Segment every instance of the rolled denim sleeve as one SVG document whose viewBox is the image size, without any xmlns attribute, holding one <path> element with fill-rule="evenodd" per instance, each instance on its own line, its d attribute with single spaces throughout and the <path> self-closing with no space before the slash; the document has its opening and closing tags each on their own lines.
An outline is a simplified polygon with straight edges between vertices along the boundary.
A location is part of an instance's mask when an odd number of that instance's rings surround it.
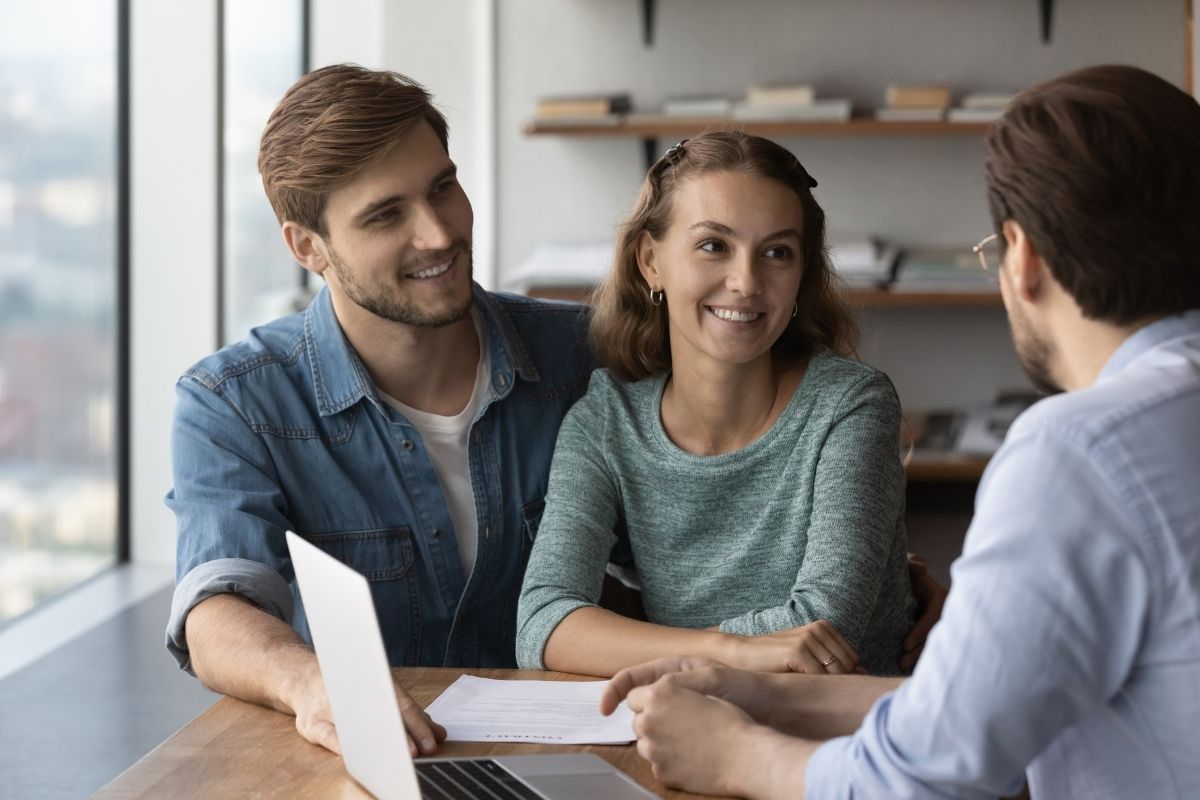
<svg viewBox="0 0 1200 800">
<path fill-rule="evenodd" d="M 220 382 L 195 370 L 179 381 L 171 444 L 174 486 L 165 500 L 177 517 L 176 587 L 166 634 L 166 647 L 184 671 L 193 672 L 185 632 L 186 616 L 195 605 L 217 593 L 237 593 L 283 621 L 291 621 L 295 601 L 289 585 L 294 575 L 287 553 L 284 533 L 289 527 L 286 503 L 271 455 L 261 438 L 246 422 L 233 402 L 222 394 Z"/>
</svg>

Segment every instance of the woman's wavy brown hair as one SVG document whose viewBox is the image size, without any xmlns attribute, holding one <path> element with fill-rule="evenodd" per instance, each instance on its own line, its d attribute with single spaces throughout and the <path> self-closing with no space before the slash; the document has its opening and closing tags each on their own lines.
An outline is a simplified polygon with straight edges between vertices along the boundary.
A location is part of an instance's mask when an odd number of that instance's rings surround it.
<svg viewBox="0 0 1200 800">
<path fill-rule="evenodd" d="M 803 275 L 796 299 L 798 311 L 772 349 L 774 355 L 804 361 L 820 351 L 853 357 L 859 332 L 842 294 L 842 285 L 829 264 L 825 240 L 825 215 L 810 192 L 817 184 L 791 152 L 768 139 L 734 131 L 713 131 L 680 143 L 668 151 L 648 172 L 633 211 L 619 230 L 611 272 L 593 295 L 594 315 L 590 331 L 590 344 L 600 363 L 622 380 L 635 381 L 667 372 L 671 366 L 666 305 L 651 304 L 648 287 L 637 265 L 637 243 L 643 231 L 659 242 L 671 222 L 671 199 L 684 180 L 702 173 L 737 171 L 776 180 L 794 191 L 801 201 L 803 211 L 802 244 Z"/>
</svg>

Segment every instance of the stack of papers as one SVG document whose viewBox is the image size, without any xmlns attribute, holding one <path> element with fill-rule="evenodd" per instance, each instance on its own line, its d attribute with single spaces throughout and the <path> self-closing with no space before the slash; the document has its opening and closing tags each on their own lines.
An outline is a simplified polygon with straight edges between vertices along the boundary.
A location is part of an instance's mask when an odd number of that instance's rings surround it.
<svg viewBox="0 0 1200 800">
<path fill-rule="evenodd" d="M 447 688 L 426 710 L 432 719 L 446 728 L 448 741 L 511 742 L 554 744 L 626 744 L 636 739 L 633 729 L 633 713 L 624 702 L 608 718 L 599 713 L 599 700 L 608 681 L 549 681 L 495 680 L 463 675 Z"/>
</svg>

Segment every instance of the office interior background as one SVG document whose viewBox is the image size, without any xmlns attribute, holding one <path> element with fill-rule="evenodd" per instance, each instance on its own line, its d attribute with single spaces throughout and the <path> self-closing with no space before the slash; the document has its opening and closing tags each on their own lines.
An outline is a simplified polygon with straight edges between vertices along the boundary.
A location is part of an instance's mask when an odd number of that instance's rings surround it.
<svg viewBox="0 0 1200 800">
<path fill-rule="evenodd" d="M 523 129 L 542 97 L 628 92 L 636 111 L 654 111 L 670 96 L 742 95 L 749 84 L 812 83 L 820 95 L 848 98 L 863 113 L 880 106 L 888 84 L 945 83 L 956 91 L 1013 91 L 1071 69 L 1099 63 L 1134 63 L 1196 92 L 1199 0 L 657 0 L 195 0 L 44 0 L 3 3 L 0 58 L 0 788 L 5 797 L 78 797 L 97 790 L 216 698 L 176 669 L 161 643 L 173 582 L 175 522 L 162 500 L 170 485 L 169 439 L 175 380 L 190 364 L 257 325 L 297 307 L 317 288 L 287 255 L 255 169 L 259 134 L 276 100 L 305 69 L 346 61 L 404 72 L 425 84 L 449 119 L 451 152 L 475 211 L 475 278 L 487 288 L 510 289 L 538 246 L 604 244 L 637 194 L 648 148 L 668 148 L 670 135 L 531 135 Z M 946 131 L 922 134 L 780 135 L 821 184 L 817 190 L 834 242 L 877 239 L 905 247 L 968 247 L 990 231 L 982 173 L 983 135 Z M 1027 389 L 999 303 L 864 303 L 862 358 L 890 374 L 906 409 L 975 408 L 1007 389 Z M 910 476 L 910 536 L 942 580 L 962 541 L 979 472 L 934 469 Z"/>
</svg>

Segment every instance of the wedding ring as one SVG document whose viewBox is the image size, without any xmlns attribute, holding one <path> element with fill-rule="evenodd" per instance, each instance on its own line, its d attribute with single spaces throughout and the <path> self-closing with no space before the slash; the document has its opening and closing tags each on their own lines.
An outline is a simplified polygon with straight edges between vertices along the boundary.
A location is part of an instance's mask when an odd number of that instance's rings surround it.
<svg viewBox="0 0 1200 800">
<path fill-rule="evenodd" d="M 827 667 L 834 662 L 838 660 L 836 655 L 832 655 L 826 660 L 821 662 L 823 667 Z"/>
</svg>

